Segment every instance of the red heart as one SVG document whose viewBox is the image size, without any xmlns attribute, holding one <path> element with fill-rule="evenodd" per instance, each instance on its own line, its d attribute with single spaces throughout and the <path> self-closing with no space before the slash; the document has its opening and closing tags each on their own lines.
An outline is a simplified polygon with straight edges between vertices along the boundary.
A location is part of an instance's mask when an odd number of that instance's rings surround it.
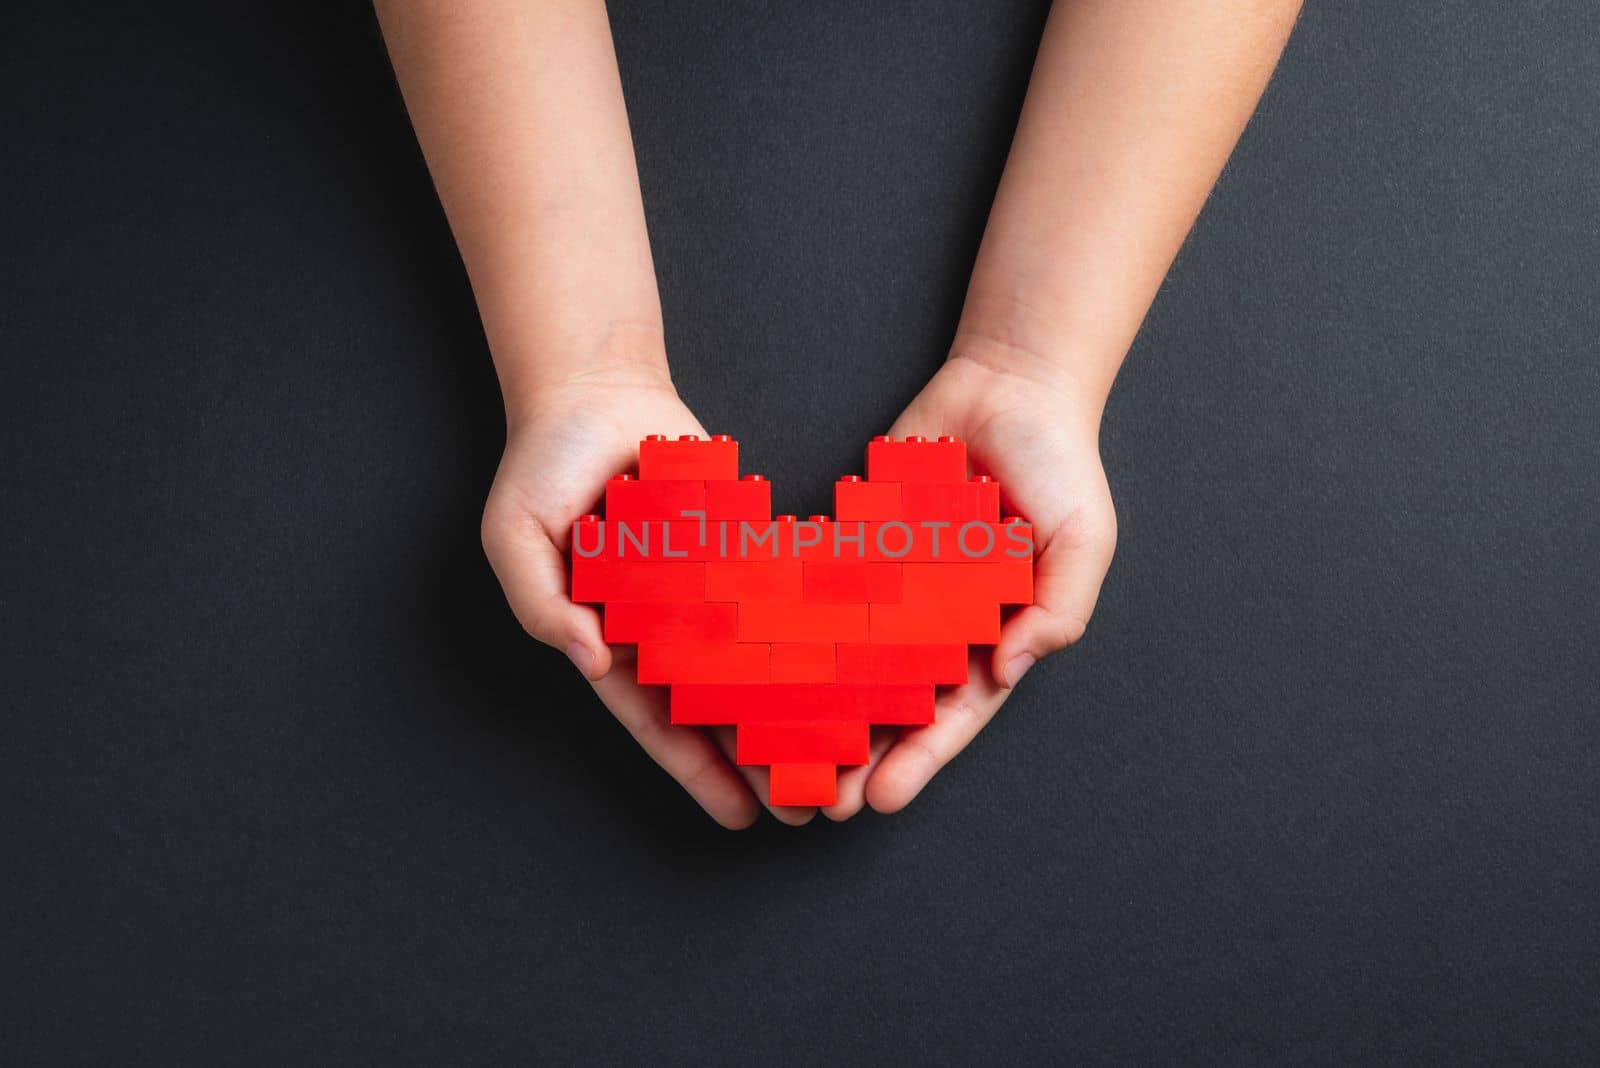
<svg viewBox="0 0 1600 1068">
<path fill-rule="evenodd" d="M 777 805 L 825 805 L 835 801 L 837 766 L 866 763 L 871 724 L 931 724 L 936 686 L 966 682 L 968 645 L 998 642 L 1001 605 L 1032 603 L 1032 530 L 1023 519 L 999 519 L 999 485 L 984 476 L 968 479 L 964 444 L 953 438 L 875 438 L 867 447 L 867 479 L 848 475 L 835 486 L 835 517 L 771 516 L 770 484 L 758 475 L 738 476 L 737 443 L 728 437 L 667 439 L 654 435 L 640 444 L 639 476 L 620 475 L 605 488 L 605 519 L 587 514 L 572 529 L 572 600 L 603 605 L 605 640 L 638 645 L 638 682 L 670 686 L 673 724 L 736 725 L 738 763 L 771 766 L 770 800 Z"/>
</svg>

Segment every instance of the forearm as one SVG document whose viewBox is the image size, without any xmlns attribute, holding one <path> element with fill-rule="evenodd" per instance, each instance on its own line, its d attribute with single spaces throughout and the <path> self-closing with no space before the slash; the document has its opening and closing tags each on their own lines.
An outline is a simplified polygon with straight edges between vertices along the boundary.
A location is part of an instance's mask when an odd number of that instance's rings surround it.
<svg viewBox="0 0 1600 1068">
<path fill-rule="evenodd" d="M 666 376 L 659 304 L 627 119 L 603 0 L 377 0 L 376 7 L 401 90 L 471 280 L 511 417 L 529 405 L 546 384 L 597 371 Z"/>
<path fill-rule="evenodd" d="M 1300 6 L 1299 0 L 1057 0 L 1046 27 L 1019 125 L 978 256 L 952 354 L 1028 374 L 1063 376 L 1096 420 L 1119 366 L 1186 235 L 1265 87 Z"/>
</svg>

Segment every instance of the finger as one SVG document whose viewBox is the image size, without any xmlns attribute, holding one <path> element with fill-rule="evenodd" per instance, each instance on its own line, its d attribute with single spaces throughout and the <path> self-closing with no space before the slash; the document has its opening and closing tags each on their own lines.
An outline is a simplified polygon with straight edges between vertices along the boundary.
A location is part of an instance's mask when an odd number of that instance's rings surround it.
<svg viewBox="0 0 1600 1068">
<path fill-rule="evenodd" d="M 574 604 L 570 599 L 564 550 L 535 516 L 516 508 L 493 503 L 484 511 L 482 544 L 516 618 L 530 635 L 566 654 L 591 683 L 602 678 L 611 669 L 612 655 L 603 638 L 599 614 L 590 607 Z"/>
<path fill-rule="evenodd" d="M 866 781 L 866 802 L 878 813 L 897 812 L 911 802 L 939 770 L 964 749 L 992 718 L 1009 693 L 993 679 L 977 653 L 971 656 L 968 682 L 939 697 L 934 724 L 905 731 L 884 756 Z"/>
<path fill-rule="evenodd" d="M 811 821 L 817 813 L 816 807 L 798 806 L 773 806 L 770 801 L 770 769 L 764 766 L 740 765 L 736 764 L 736 727 L 714 727 L 712 733 L 726 758 L 746 782 L 756 797 L 778 821 L 793 826 L 800 826 Z"/>
<path fill-rule="evenodd" d="M 842 768 L 839 774 L 836 800 L 834 804 L 820 809 L 827 818 L 836 822 L 848 819 L 859 813 L 866 803 L 866 785 L 871 774 L 899 736 L 898 727 L 874 727 L 872 731 L 868 762 L 860 766 Z"/>
<path fill-rule="evenodd" d="M 991 671 L 1006 688 L 1014 687 L 1030 667 L 1039 660 L 1078 641 L 1083 636 L 1096 603 L 1115 548 L 1115 530 L 1083 529 L 1067 524 L 1058 528 L 1047 544 L 1041 547 L 1035 564 L 1034 602 L 1007 621 L 992 655 Z"/>
<path fill-rule="evenodd" d="M 670 725 L 666 691 L 644 688 L 631 681 L 631 671 L 620 671 L 592 683 L 596 693 L 641 747 L 721 825 L 730 829 L 743 829 L 755 821 L 760 811 L 757 797 L 723 754 L 717 743 L 703 731 Z"/>
</svg>

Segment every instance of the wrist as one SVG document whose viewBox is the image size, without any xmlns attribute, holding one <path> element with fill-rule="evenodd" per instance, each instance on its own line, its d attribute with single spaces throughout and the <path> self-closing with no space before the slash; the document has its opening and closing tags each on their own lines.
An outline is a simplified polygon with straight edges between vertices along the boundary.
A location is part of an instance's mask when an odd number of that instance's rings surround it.
<svg viewBox="0 0 1600 1068">
<path fill-rule="evenodd" d="M 500 382 L 508 427 L 514 429 L 550 412 L 619 393 L 665 391 L 674 393 L 660 325 L 618 323 L 587 337 L 572 335 L 545 341 L 493 345 L 495 367 Z"/>
<path fill-rule="evenodd" d="M 1088 320 L 1048 294 L 1028 292 L 1013 278 L 998 286 L 980 269 L 969 290 L 950 353 L 952 359 L 965 359 L 1004 376 L 1070 397 L 1076 411 L 1098 421 L 1130 340 L 1120 326 L 1122 317 L 1111 313 Z"/>
<path fill-rule="evenodd" d="M 959 328 L 950 350 L 943 373 L 956 379 L 958 392 L 983 397 L 990 408 L 1003 409 L 1013 405 L 1037 405 L 1044 402 L 1074 424 L 1096 437 L 1110 386 L 1087 379 L 1076 368 L 1066 345 L 1044 351 L 1022 346 L 1002 336 L 968 331 Z"/>
</svg>

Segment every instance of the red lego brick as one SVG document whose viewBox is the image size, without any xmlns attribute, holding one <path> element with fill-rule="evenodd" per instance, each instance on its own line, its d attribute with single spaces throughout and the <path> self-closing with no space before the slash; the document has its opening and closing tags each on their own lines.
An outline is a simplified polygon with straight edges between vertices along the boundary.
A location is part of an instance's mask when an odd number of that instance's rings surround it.
<svg viewBox="0 0 1600 1068">
<path fill-rule="evenodd" d="M 609 521 L 584 521 L 574 525 L 571 536 L 571 554 L 574 560 L 583 559 L 599 561 L 700 561 L 719 558 L 719 523 L 701 524 L 698 520 L 636 519 Z M 727 542 L 737 546 L 737 530 L 728 533 Z M 707 544 L 700 545 L 703 525 Z"/>
<path fill-rule="evenodd" d="M 652 435 L 641 443 L 639 468 L 641 480 L 691 480 L 702 481 L 738 479 L 738 444 L 726 435 L 717 435 L 708 440 L 686 435 L 673 442 L 660 435 Z"/>
<path fill-rule="evenodd" d="M 875 724 L 920 725 L 934 722 L 934 691 L 932 685 L 868 684 L 849 684 L 837 683 L 834 698 L 835 713 L 849 719 L 859 718 Z"/>
<path fill-rule="evenodd" d="M 1031 562 L 1037 551 L 1033 538 L 1033 529 L 1031 523 L 1018 517 L 1007 517 L 1000 522 L 1001 538 L 1004 544 L 1002 554 L 1008 559 L 1022 559 Z"/>
<path fill-rule="evenodd" d="M 705 509 L 708 519 L 743 520 L 768 522 L 771 516 L 771 484 L 760 475 L 752 474 L 737 480 L 718 480 L 705 482 Z"/>
<path fill-rule="evenodd" d="M 840 682 L 900 684 L 928 683 L 939 685 L 964 684 L 968 678 L 968 651 L 965 643 L 923 644 L 864 644 L 842 643 L 836 649 L 837 674 Z"/>
<path fill-rule="evenodd" d="M 584 514 L 573 526 L 569 534 L 569 555 L 574 559 L 596 559 L 605 557 L 606 543 L 608 539 L 605 525 L 596 514 Z"/>
<path fill-rule="evenodd" d="M 992 561 L 984 565 L 997 573 L 992 588 L 995 592 L 995 597 L 1002 604 L 1029 605 L 1034 603 L 1034 573 L 1033 560 L 1029 558 Z"/>
<path fill-rule="evenodd" d="M 912 563 L 902 565 L 908 592 L 902 599 L 932 607 L 956 601 L 1002 604 L 1032 604 L 1032 560 L 986 559 L 972 562 Z"/>
<path fill-rule="evenodd" d="M 641 641 L 638 646 L 637 681 L 642 684 L 697 683 L 717 682 L 746 684 L 765 683 L 771 680 L 769 647 L 765 644 L 698 641 Z"/>
<path fill-rule="evenodd" d="M 966 485 L 966 493 L 963 499 L 963 511 L 971 513 L 962 515 L 964 519 L 976 519 L 996 524 L 1000 519 L 1000 484 L 988 476 L 979 475 L 973 477 Z"/>
<path fill-rule="evenodd" d="M 775 683 L 805 683 L 832 682 L 836 680 L 835 645 L 831 643 L 773 643 L 770 647 L 770 661 L 771 681 Z"/>
<path fill-rule="evenodd" d="M 900 483 L 890 482 L 868 482 L 853 474 L 838 481 L 835 486 L 834 518 L 838 521 L 903 519 Z"/>
<path fill-rule="evenodd" d="M 571 570 L 571 600 L 580 603 L 628 602 L 704 602 L 707 564 L 696 562 L 647 560 L 629 561 L 591 560 L 578 557 L 573 560 Z"/>
<path fill-rule="evenodd" d="M 631 559 L 711 561 L 737 558 L 740 522 L 723 520 L 702 522 L 697 519 L 658 520 L 624 520 L 605 524 L 604 552 L 619 559 Z M 583 543 L 587 547 L 590 539 L 586 536 Z"/>
<path fill-rule="evenodd" d="M 770 521 L 756 520 L 725 521 L 725 536 L 716 530 L 717 524 L 711 524 L 712 530 L 711 540 L 725 550 L 721 558 L 728 560 L 793 560 L 801 558 L 796 550 L 796 516 L 779 516 Z M 806 527 L 804 541 L 816 539 L 816 531 Z"/>
<path fill-rule="evenodd" d="M 827 515 L 809 515 L 802 519 L 779 525 L 778 538 L 782 545 L 782 554 L 791 560 L 834 560 L 835 547 L 834 536 L 834 520 Z"/>
<path fill-rule="evenodd" d="M 1008 548 L 1015 550 L 1020 543 L 1007 541 L 1006 531 L 999 525 L 976 520 L 937 520 L 929 519 L 842 524 L 851 536 L 861 533 L 865 559 L 910 562 L 971 561 L 1003 557 Z"/>
<path fill-rule="evenodd" d="M 718 725 L 760 722 L 765 723 L 805 722 L 818 720 L 859 721 L 875 724 L 920 725 L 934 722 L 934 685 L 796 683 L 749 685 L 711 683 L 707 684 L 674 684 L 671 693 L 671 722 L 675 724 Z"/>
<path fill-rule="evenodd" d="M 752 722 L 789 722 L 814 720 L 829 715 L 831 689 L 818 685 L 803 686 L 795 684 L 746 685 L 719 683 L 702 684 L 674 684 L 671 691 L 670 720 L 673 724 L 694 725 L 725 725 Z"/>
<path fill-rule="evenodd" d="M 729 604 L 686 603 L 680 604 L 608 602 L 603 611 L 603 638 L 609 643 L 635 643 L 647 641 L 680 641 L 697 640 L 734 642 L 737 634 L 737 606 Z"/>
<path fill-rule="evenodd" d="M 901 599 L 902 565 L 896 562 L 880 561 L 822 560 L 804 562 L 804 601 L 811 603 L 846 603 L 897 602 Z"/>
<path fill-rule="evenodd" d="M 964 483 L 967 479 L 966 452 L 964 443 L 954 437 L 941 437 L 934 443 L 920 437 L 909 437 L 901 442 L 885 437 L 876 437 L 870 442 L 867 449 L 867 478 L 869 482 L 906 483 Z"/>
<path fill-rule="evenodd" d="M 729 534 L 730 556 L 751 559 L 821 560 L 834 558 L 836 547 L 834 529 L 837 525 L 828 516 L 811 516 L 802 521 L 792 515 L 778 515 L 770 523 L 740 522 Z M 858 523 L 846 523 L 847 534 L 854 537 L 857 533 Z M 856 555 L 853 543 L 838 550 L 847 555 Z"/>
<path fill-rule="evenodd" d="M 972 520 L 980 520 L 997 525 L 1000 518 L 999 485 L 985 476 L 977 476 L 968 482 L 915 483 L 904 486 L 902 492 L 903 518 L 910 520 L 949 520 L 957 524 Z"/>
<path fill-rule="evenodd" d="M 869 604 L 869 628 L 872 643 L 943 643 L 996 644 L 1000 636 L 1000 610 L 998 604 L 957 602 L 931 608 L 927 603 Z"/>
<path fill-rule="evenodd" d="M 706 572 L 704 599 L 710 602 L 733 601 L 741 602 L 772 601 L 795 603 L 801 600 L 803 589 L 803 562 L 796 560 L 734 560 L 711 560 L 705 564 Z"/>
<path fill-rule="evenodd" d="M 706 483 L 702 481 L 680 481 L 676 480 L 642 481 L 627 475 L 620 475 L 608 481 L 605 493 L 605 511 L 607 520 L 679 519 L 684 511 L 704 511 L 706 507 Z"/>
<path fill-rule="evenodd" d="M 786 763 L 772 765 L 769 786 L 769 803 L 775 806 L 821 806 L 834 804 L 837 798 L 837 767 L 831 763 L 813 764 L 800 764 Z"/>
<path fill-rule="evenodd" d="M 865 721 L 850 722 L 819 721 L 783 724 L 749 723 L 738 725 L 736 739 L 736 762 L 741 765 L 767 765 L 796 762 L 847 765 L 866 764 L 869 759 L 869 724 Z"/>
<path fill-rule="evenodd" d="M 765 602 L 741 602 L 738 606 L 737 636 L 740 641 L 795 642 L 868 641 L 868 604 L 820 604 Z"/>
</svg>

